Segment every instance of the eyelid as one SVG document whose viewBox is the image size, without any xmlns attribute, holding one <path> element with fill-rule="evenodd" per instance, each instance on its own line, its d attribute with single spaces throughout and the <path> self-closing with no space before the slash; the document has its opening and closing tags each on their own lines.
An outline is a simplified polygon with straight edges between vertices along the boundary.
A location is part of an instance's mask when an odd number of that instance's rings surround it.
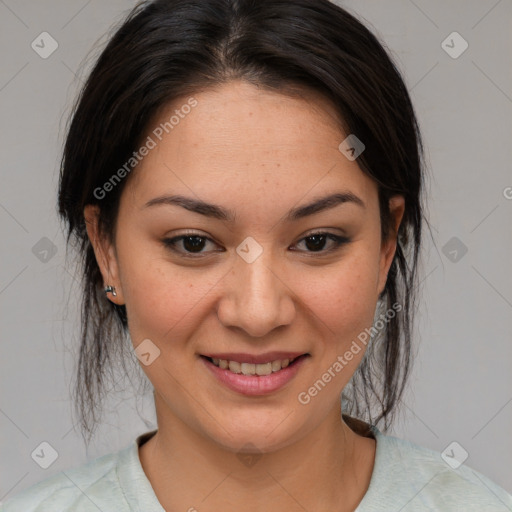
<svg viewBox="0 0 512 512">
<path fill-rule="evenodd" d="M 348 236 L 336 234 L 328 231 L 323 231 L 314 231 L 301 237 L 295 245 L 296 245 L 302 242 L 306 239 L 316 235 L 320 236 L 324 236 L 333 242 L 334 242 L 334 247 L 319 251 L 303 251 L 292 249 L 295 252 L 299 252 L 303 253 L 307 257 L 318 257 L 327 256 L 337 251 L 347 244 L 351 242 L 351 240 Z"/>
<path fill-rule="evenodd" d="M 336 234 L 326 228 L 320 228 L 304 233 L 294 245 L 294 246 L 308 238 L 315 236 L 324 236 L 334 242 L 334 247 L 325 250 L 315 251 L 304 251 L 292 249 L 293 251 L 302 253 L 309 257 L 320 257 L 325 256 L 339 250 L 343 246 L 351 242 L 351 238 L 346 235 Z M 198 232 L 192 231 L 186 231 L 171 237 L 167 237 L 162 240 L 164 247 L 183 257 L 193 259 L 198 259 L 206 257 L 214 252 L 223 252 L 223 250 L 200 252 L 197 253 L 182 251 L 175 248 L 177 243 L 187 237 L 195 237 L 200 238 L 218 245 L 216 241 L 209 237 Z"/>
<path fill-rule="evenodd" d="M 299 242 L 304 238 L 316 235 L 325 235 L 340 236 L 338 237 L 343 238 L 350 239 L 346 232 L 338 228 L 314 228 L 300 235 Z M 203 238 L 211 241 L 217 243 L 213 238 L 206 234 L 201 233 L 200 231 L 188 230 L 183 231 L 168 237 L 163 237 L 169 240 L 175 238 L 190 236 L 195 236 Z M 339 233 L 333 233 L 332 230 L 337 230 Z"/>
<path fill-rule="evenodd" d="M 164 247 L 179 255 L 179 256 L 191 259 L 196 259 L 203 258 L 209 255 L 213 252 L 223 252 L 218 250 L 212 251 L 203 252 L 195 253 L 178 250 L 175 246 L 179 242 L 185 238 L 190 237 L 195 237 L 203 239 L 212 243 L 218 246 L 217 242 L 210 237 L 200 233 L 192 231 L 186 231 L 170 237 L 164 237 L 161 241 Z"/>
<path fill-rule="evenodd" d="M 318 235 L 322 234 L 329 235 L 338 236 L 342 238 L 349 238 L 345 230 L 338 228 L 331 227 L 331 228 L 326 227 L 324 228 L 314 228 L 308 231 L 301 235 L 299 241 L 310 236 Z"/>
</svg>

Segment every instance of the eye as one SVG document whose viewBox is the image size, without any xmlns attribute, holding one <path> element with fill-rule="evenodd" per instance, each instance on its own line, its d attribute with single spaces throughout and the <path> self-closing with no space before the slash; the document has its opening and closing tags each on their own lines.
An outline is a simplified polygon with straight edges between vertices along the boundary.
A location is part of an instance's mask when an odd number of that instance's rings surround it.
<svg viewBox="0 0 512 512">
<path fill-rule="evenodd" d="M 351 241 L 348 237 L 338 235 L 328 232 L 317 232 L 310 234 L 299 241 L 299 244 L 304 242 L 305 246 L 308 249 L 304 252 L 315 253 L 320 253 L 324 254 L 332 252 L 339 248 L 343 245 Z M 327 250 L 323 250 L 329 240 L 332 244 Z"/>
<path fill-rule="evenodd" d="M 176 237 L 163 239 L 162 242 L 166 248 L 168 248 L 182 256 L 186 257 L 195 258 L 204 256 L 212 252 L 222 252 L 218 250 L 214 251 L 204 251 L 205 246 L 209 243 L 216 245 L 211 239 L 196 233 L 181 235 Z M 299 241 L 299 243 L 305 243 L 306 250 L 299 252 L 329 254 L 342 246 L 350 242 L 350 238 L 327 232 L 317 232 L 310 234 Z M 331 242 L 330 248 L 323 250 L 328 242 Z"/>
<path fill-rule="evenodd" d="M 200 255 L 204 254 L 203 250 L 208 241 L 214 244 L 213 240 L 198 234 L 193 233 L 189 234 L 183 235 L 168 239 L 163 239 L 162 241 L 165 247 L 185 257 L 192 257 L 196 254 Z M 210 250 L 205 252 L 211 252 Z"/>
</svg>

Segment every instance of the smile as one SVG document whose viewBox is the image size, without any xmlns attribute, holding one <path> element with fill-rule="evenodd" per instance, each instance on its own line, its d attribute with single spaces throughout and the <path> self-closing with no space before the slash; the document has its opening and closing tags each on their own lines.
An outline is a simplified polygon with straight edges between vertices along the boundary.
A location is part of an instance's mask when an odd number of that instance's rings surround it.
<svg viewBox="0 0 512 512">
<path fill-rule="evenodd" d="M 266 395 L 280 390 L 291 381 L 310 357 L 310 354 L 302 354 L 291 358 L 277 359 L 272 358 L 265 362 L 248 362 L 217 358 L 201 355 L 200 359 L 218 383 L 240 394 L 254 396 Z"/>
<path fill-rule="evenodd" d="M 265 376 L 275 372 L 277 372 L 293 363 L 298 358 L 288 359 L 276 360 L 258 364 L 234 361 L 230 361 L 225 359 L 209 358 L 214 365 L 222 369 L 227 369 L 236 374 Z"/>
</svg>

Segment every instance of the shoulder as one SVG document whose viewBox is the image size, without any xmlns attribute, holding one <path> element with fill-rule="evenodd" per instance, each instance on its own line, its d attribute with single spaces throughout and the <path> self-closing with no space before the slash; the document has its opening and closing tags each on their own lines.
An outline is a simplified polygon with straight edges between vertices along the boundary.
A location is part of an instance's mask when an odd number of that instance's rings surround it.
<svg viewBox="0 0 512 512">
<path fill-rule="evenodd" d="M 118 460 L 127 449 L 125 449 L 99 457 L 81 466 L 58 473 L 29 487 L 11 498 L 0 506 L 0 512 L 65 512 L 69 511 L 78 512 L 85 512 L 103 510 L 115 510 L 121 512 L 128 507 L 117 478 L 117 470 Z"/>
<path fill-rule="evenodd" d="M 458 511 L 479 511 L 494 512 L 512 510 L 512 496 L 484 475 L 465 464 L 458 464 L 456 450 L 447 452 L 444 459 L 441 453 L 426 447 L 392 436 L 383 434 L 375 427 L 371 427 L 378 443 L 373 473 L 369 488 L 357 512 L 369 512 L 375 510 L 425 511 L 429 510 Z M 375 508 L 378 501 L 379 508 Z"/>
</svg>

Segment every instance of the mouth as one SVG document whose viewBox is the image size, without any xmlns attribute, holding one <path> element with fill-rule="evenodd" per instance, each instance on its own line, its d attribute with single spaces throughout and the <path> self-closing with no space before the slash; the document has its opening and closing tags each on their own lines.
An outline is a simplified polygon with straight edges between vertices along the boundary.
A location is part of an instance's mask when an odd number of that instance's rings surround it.
<svg viewBox="0 0 512 512">
<path fill-rule="evenodd" d="M 305 353 L 291 358 L 276 359 L 261 363 L 242 362 L 234 360 L 217 358 L 201 355 L 201 357 L 207 360 L 218 368 L 229 371 L 235 374 L 240 374 L 248 376 L 266 376 L 280 371 L 285 368 L 293 366 L 298 360 L 309 356 L 309 353 Z"/>
<path fill-rule="evenodd" d="M 294 357 L 282 357 L 285 353 L 280 354 L 269 354 L 265 356 L 252 356 L 240 354 L 231 354 L 232 359 L 227 359 L 228 354 L 223 354 L 223 358 L 204 355 L 200 355 L 199 359 L 203 362 L 205 368 L 218 384 L 239 394 L 256 397 L 275 393 L 285 388 L 293 379 L 311 356 L 309 353 L 286 354 Z M 247 362 L 255 359 L 260 362 Z"/>
</svg>

